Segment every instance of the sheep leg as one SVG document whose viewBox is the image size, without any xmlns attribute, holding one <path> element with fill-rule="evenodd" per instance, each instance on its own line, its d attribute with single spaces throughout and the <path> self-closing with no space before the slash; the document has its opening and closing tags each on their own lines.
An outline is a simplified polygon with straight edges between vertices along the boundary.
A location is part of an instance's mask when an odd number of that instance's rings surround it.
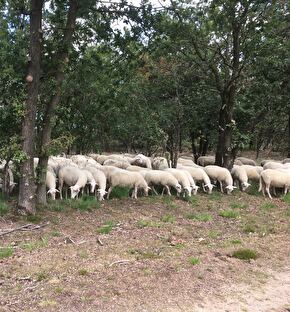
<svg viewBox="0 0 290 312">
<path fill-rule="evenodd" d="M 132 194 L 133 195 L 134 193 L 134 197 L 131 198 L 137 199 L 137 196 L 138 188 L 136 185 Z"/>
<path fill-rule="evenodd" d="M 59 184 L 60 197 L 61 201 L 63 199 L 62 194 L 62 192 L 63 184 L 62 179 Z"/>
<path fill-rule="evenodd" d="M 167 189 L 167 193 L 170 197 L 171 195 L 170 189 L 168 185 L 165 185 L 166 191 Z"/>
<path fill-rule="evenodd" d="M 221 193 L 225 193 L 223 191 L 223 186 L 221 181 L 219 181 Z"/>
<path fill-rule="evenodd" d="M 153 185 L 152 188 L 152 189 L 156 196 L 157 194 L 158 196 L 158 194 L 155 188 L 154 187 Z M 163 196 L 163 193 L 162 194 Z"/>
<path fill-rule="evenodd" d="M 113 188 L 111 185 L 110 188 L 108 190 L 107 196 L 107 200 L 108 200 L 111 192 Z"/>
<path fill-rule="evenodd" d="M 204 184 L 205 183 L 202 183 L 202 187 L 204 192 L 206 192 L 206 190 Z"/>
<path fill-rule="evenodd" d="M 270 199 L 272 199 L 272 197 L 270 193 L 270 185 L 266 185 L 266 189 L 265 187 L 266 191 L 266 193 L 267 193 Z"/>
<path fill-rule="evenodd" d="M 272 187 L 273 192 L 274 196 L 276 196 L 277 198 L 276 188 L 274 187 Z"/>
</svg>

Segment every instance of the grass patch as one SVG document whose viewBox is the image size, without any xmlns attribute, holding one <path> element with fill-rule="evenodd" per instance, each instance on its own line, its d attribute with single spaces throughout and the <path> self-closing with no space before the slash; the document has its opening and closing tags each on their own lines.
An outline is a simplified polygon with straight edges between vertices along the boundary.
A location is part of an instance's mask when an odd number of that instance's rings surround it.
<svg viewBox="0 0 290 312">
<path fill-rule="evenodd" d="M 56 294 L 60 294 L 63 293 L 63 288 L 59 286 L 55 288 L 54 291 Z"/>
<path fill-rule="evenodd" d="M 190 257 L 189 259 L 189 263 L 192 265 L 196 265 L 200 264 L 200 259 L 194 257 Z"/>
<path fill-rule="evenodd" d="M 208 237 L 210 238 L 214 238 L 212 239 L 219 237 L 221 234 L 221 232 L 213 230 L 208 232 Z"/>
<path fill-rule="evenodd" d="M 283 201 L 288 204 L 290 205 L 290 193 L 287 193 L 287 194 L 283 196 Z"/>
<path fill-rule="evenodd" d="M 234 245 L 238 245 L 243 243 L 242 242 L 240 239 L 234 239 L 230 240 L 230 243 Z"/>
<path fill-rule="evenodd" d="M 238 202 L 234 202 L 230 204 L 230 208 L 233 209 L 244 209 L 248 208 L 248 204 L 246 203 Z"/>
<path fill-rule="evenodd" d="M 139 221 L 138 219 L 137 225 L 139 228 L 152 227 L 157 227 L 157 228 L 161 227 L 161 224 L 158 222 L 150 220 L 140 219 Z"/>
<path fill-rule="evenodd" d="M 167 195 L 164 195 L 162 199 L 164 204 L 165 204 L 168 209 L 176 209 L 177 207 L 177 206 L 172 197 Z"/>
<path fill-rule="evenodd" d="M 82 198 L 78 199 L 71 199 L 67 201 L 67 202 L 71 208 L 76 209 L 82 211 L 91 211 L 94 209 L 99 209 L 101 206 L 100 202 L 94 197 L 92 196 L 84 195 Z"/>
<path fill-rule="evenodd" d="M 113 221 L 107 221 L 104 225 L 99 228 L 98 227 L 98 231 L 97 229 L 98 233 L 103 234 L 109 234 L 112 230 L 114 225 Z"/>
<path fill-rule="evenodd" d="M 212 215 L 203 213 L 199 214 L 196 214 L 190 213 L 185 217 L 192 220 L 196 220 L 205 222 L 212 221 L 213 219 Z"/>
<path fill-rule="evenodd" d="M 124 198 L 128 198 L 130 189 L 129 188 L 121 187 L 115 187 L 112 191 L 110 195 L 110 199 L 115 198 L 120 199 Z"/>
<path fill-rule="evenodd" d="M 261 209 L 265 210 L 269 210 L 277 208 L 277 207 L 274 203 L 270 202 L 266 202 L 264 203 L 260 206 L 261 208 Z"/>
<path fill-rule="evenodd" d="M 29 251 L 33 251 L 33 250 L 45 247 L 48 245 L 48 239 L 47 237 L 43 237 L 39 240 L 37 240 L 29 243 L 25 243 L 21 245 L 22 249 Z"/>
<path fill-rule="evenodd" d="M 8 205 L 4 202 L 0 201 L 0 216 L 3 216 L 8 213 L 9 210 Z"/>
<path fill-rule="evenodd" d="M 160 257 L 159 253 L 154 251 L 142 251 L 138 250 L 137 253 L 138 253 L 137 260 L 148 259 L 155 259 Z"/>
<path fill-rule="evenodd" d="M 224 210 L 219 212 L 219 216 L 226 218 L 235 218 L 239 217 L 239 213 L 235 211 L 231 210 Z"/>
<path fill-rule="evenodd" d="M 61 236 L 61 232 L 57 231 L 58 230 L 54 230 L 51 232 L 51 236 L 54 237 L 60 237 Z"/>
<path fill-rule="evenodd" d="M 221 193 L 217 191 L 213 191 L 212 194 L 207 195 L 208 199 L 214 201 L 218 201 L 222 198 Z"/>
<path fill-rule="evenodd" d="M 255 233 L 257 230 L 257 225 L 254 223 L 249 223 L 245 224 L 243 228 L 243 232 L 247 234 L 251 233 Z"/>
<path fill-rule="evenodd" d="M 186 195 L 185 197 L 181 197 L 182 200 L 189 203 L 194 207 L 198 204 L 198 200 L 197 200 L 196 196 L 190 196 Z"/>
<path fill-rule="evenodd" d="M 37 281 L 39 282 L 47 279 L 48 277 L 48 273 L 43 271 L 39 272 L 38 272 L 36 276 Z"/>
<path fill-rule="evenodd" d="M 87 270 L 83 268 L 78 270 L 78 274 L 81 276 L 85 276 L 89 275 L 89 274 L 88 270 Z"/>
<path fill-rule="evenodd" d="M 247 192 L 247 194 L 254 196 L 262 196 L 262 193 L 258 191 L 259 187 L 259 183 L 257 182 L 252 182 L 250 187 L 248 188 L 246 192 Z"/>
<path fill-rule="evenodd" d="M 26 218 L 27 221 L 33 223 L 40 223 L 42 221 L 42 217 L 38 215 L 27 215 Z"/>
<path fill-rule="evenodd" d="M 0 247 L 0 259 L 7 258 L 12 256 L 14 251 L 12 247 Z"/>
<path fill-rule="evenodd" d="M 161 217 L 161 221 L 164 222 L 170 223 L 174 223 L 176 220 L 175 216 L 174 216 L 170 214 L 166 215 L 165 215 Z"/>
<path fill-rule="evenodd" d="M 243 260 L 257 259 L 258 255 L 257 255 L 256 251 L 249 249 L 240 249 L 233 252 L 232 257 Z"/>
</svg>

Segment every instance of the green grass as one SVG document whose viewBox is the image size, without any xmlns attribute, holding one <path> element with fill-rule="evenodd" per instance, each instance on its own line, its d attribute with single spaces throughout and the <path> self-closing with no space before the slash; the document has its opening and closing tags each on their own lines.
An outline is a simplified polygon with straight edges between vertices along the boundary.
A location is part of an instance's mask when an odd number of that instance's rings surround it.
<svg viewBox="0 0 290 312">
<path fill-rule="evenodd" d="M 110 199 L 115 198 L 120 199 L 124 198 L 128 198 L 130 189 L 129 188 L 121 187 L 115 187 L 112 191 L 110 195 Z"/>
<path fill-rule="evenodd" d="M 7 258 L 12 256 L 14 251 L 12 247 L 0 247 L 0 259 Z"/>
<path fill-rule="evenodd" d="M 258 229 L 256 224 L 254 223 L 248 223 L 246 224 L 245 224 L 243 228 L 243 232 L 248 234 L 251 233 L 255 233 L 257 230 Z"/>
<path fill-rule="evenodd" d="M 221 193 L 217 191 L 213 191 L 212 194 L 207 195 L 207 198 L 210 200 L 215 201 L 219 201 L 222 197 Z"/>
<path fill-rule="evenodd" d="M 165 204 L 168 209 L 175 209 L 177 208 L 177 204 L 174 201 L 173 197 L 166 195 L 162 198 L 164 204 Z"/>
<path fill-rule="evenodd" d="M 94 197 L 92 196 L 84 195 L 82 198 L 78 199 L 71 199 L 67 201 L 67 202 L 71 208 L 76 209 L 80 211 L 91 211 L 94 209 L 99 209 L 101 206 L 100 202 Z"/>
<path fill-rule="evenodd" d="M 43 237 L 39 240 L 33 241 L 29 243 L 27 243 L 21 244 L 22 249 L 29 251 L 33 251 L 33 250 L 46 247 L 48 244 L 48 239 L 47 237 Z"/>
<path fill-rule="evenodd" d="M 166 215 L 165 215 L 161 217 L 161 221 L 164 222 L 170 223 L 174 223 L 176 220 L 175 216 L 174 216 L 170 214 Z"/>
<path fill-rule="evenodd" d="M 262 196 L 262 194 L 263 193 L 259 192 L 258 193 L 259 185 L 257 182 L 253 182 L 251 186 L 246 190 L 247 194 L 254 196 Z"/>
<path fill-rule="evenodd" d="M 139 228 L 152 227 L 157 227 L 157 228 L 161 227 L 161 224 L 158 222 L 151 220 L 140 219 L 139 221 L 138 219 L 137 225 Z"/>
<path fill-rule="evenodd" d="M 248 208 L 248 204 L 247 203 L 239 202 L 232 202 L 234 203 L 230 203 L 230 208 L 235 209 L 246 209 Z"/>
<path fill-rule="evenodd" d="M 204 213 L 198 214 L 190 213 L 186 215 L 186 218 L 193 220 L 196 220 L 205 222 L 212 221 L 213 219 L 212 215 Z"/>
<path fill-rule="evenodd" d="M 283 196 L 283 201 L 288 204 L 290 205 L 290 193 L 287 193 L 287 194 Z"/>
<path fill-rule="evenodd" d="M 235 218 L 239 217 L 239 213 L 235 211 L 231 210 L 224 210 L 219 212 L 219 216 L 226 218 Z"/>
<path fill-rule="evenodd" d="M 61 232 L 57 231 L 58 230 L 54 230 L 52 231 L 51 231 L 50 235 L 53 237 L 57 237 L 61 236 Z"/>
<path fill-rule="evenodd" d="M 257 255 L 256 251 L 249 249 L 241 249 L 234 251 L 232 255 L 235 258 L 243 260 L 257 259 L 258 255 Z"/>
<path fill-rule="evenodd" d="M 196 265 L 200 264 L 200 259 L 194 257 L 190 257 L 189 259 L 189 263 L 192 265 Z"/>
<path fill-rule="evenodd" d="M 182 200 L 189 203 L 194 207 L 198 204 L 198 201 L 196 196 L 184 196 L 186 197 L 181 197 Z"/>
<path fill-rule="evenodd" d="M 81 268 L 83 269 L 79 269 L 78 272 L 78 274 L 81 276 L 85 276 L 89 275 L 89 273 L 87 269 Z"/>
<path fill-rule="evenodd" d="M 48 277 L 49 276 L 47 272 L 41 271 L 42 272 L 38 272 L 36 276 L 38 282 L 39 281 L 46 280 Z"/>
<path fill-rule="evenodd" d="M 97 229 L 98 233 L 103 234 L 108 234 L 112 231 L 114 224 L 114 222 L 112 221 L 107 221 L 104 225 L 99 228 L 98 227 L 98 231 Z"/>
<path fill-rule="evenodd" d="M 27 221 L 33 223 L 40 223 L 42 221 L 42 217 L 38 215 L 27 215 L 26 218 Z"/>
<path fill-rule="evenodd" d="M 230 240 L 230 243 L 234 245 L 238 245 L 243 243 L 242 242 L 240 239 L 234 239 Z"/>
<path fill-rule="evenodd" d="M 266 202 L 264 203 L 260 206 L 261 208 L 261 209 L 265 210 L 269 210 L 277 208 L 277 207 L 274 203 L 270 202 Z"/>
<path fill-rule="evenodd" d="M 3 216 L 8 213 L 9 210 L 8 205 L 4 202 L 0 201 L 0 216 Z"/>
<path fill-rule="evenodd" d="M 221 232 L 213 230 L 212 230 L 208 232 L 208 237 L 211 238 L 216 238 L 220 236 L 221 234 Z"/>
</svg>

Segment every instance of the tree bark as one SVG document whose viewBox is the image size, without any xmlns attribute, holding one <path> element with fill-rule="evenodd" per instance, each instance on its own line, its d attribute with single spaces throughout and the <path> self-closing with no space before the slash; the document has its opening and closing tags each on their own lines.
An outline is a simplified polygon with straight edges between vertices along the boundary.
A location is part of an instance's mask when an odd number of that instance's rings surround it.
<svg viewBox="0 0 290 312">
<path fill-rule="evenodd" d="M 72 39 L 75 28 L 76 22 L 77 13 L 78 9 L 77 0 L 70 0 L 69 4 L 69 8 L 67 16 L 67 20 L 63 38 L 62 42 L 56 57 L 59 61 L 58 69 L 56 75 L 55 79 L 56 83 L 56 89 L 55 93 L 52 97 L 51 101 L 47 104 L 41 133 L 39 162 L 38 167 L 37 201 L 38 203 L 45 204 L 46 202 L 46 186 L 45 184 L 47 167 L 49 155 L 49 145 L 51 141 L 51 132 L 53 127 L 55 115 L 55 111 L 60 101 L 61 95 L 62 85 L 64 78 L 64 72 L 68 61 L 69 49 L 72 43 Z"/>
<path fill-rule="evenodd" d="M 21 133 L 22 139 L 22 149 L 25 154 L 26 152 L 27 159 L 22 162 L 20 168 L 19 196 L 18 199 L 18 211 L 27 214 L 35 214 L 35 183 L 34 176 L 33 159 L 35 152 L 35 123 L 40 82 L 41 43 L 42 35 L 42 28 L 41 30 L 43 0 L 31 0 L 30 11 L 30 39 L 29 50 L 28 73 L 26 77 L 28 95 L 25 106 L 25 114 L 22 123 L 22 129 Z"/>
<path fill-rule="evenodd" d="M 288 145 L 287 158 L 290 158 L 290 111 L 288 114 Z"/>
</svg>

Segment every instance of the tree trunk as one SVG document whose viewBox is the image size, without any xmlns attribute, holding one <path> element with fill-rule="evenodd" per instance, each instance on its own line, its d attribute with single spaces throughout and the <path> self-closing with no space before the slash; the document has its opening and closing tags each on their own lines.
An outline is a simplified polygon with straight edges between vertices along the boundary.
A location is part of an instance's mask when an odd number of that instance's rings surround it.
<svg viewBox="0 0 290 312">
<path fill-rule="evenodd" d="M 198 158 L 198 155 L 195 143 L 195 135 L 194 131 L 191 131 L 190 133 L 191 143 L 192 151 L 194 159 L 195 164 L 196 163 Z"/>
<path fill-rule="evenodd" d="M 290 111 L 288 114 L 288 145 L 287 158 L 290 158 Z"/>
<path fill-rule="evenodd" d="M 209 143 L 208 137 L 206 134 L 206 138 L 205 136 L 203 147 L 202 150 L 201 155 L 204 156 L 207 154 Z"/>
<path fill-rule="evenodd" d="M 51 133 L 54 122 L 55 112 L 56 108 L 60 102 L 62 85 L 64 78 L 64 71 L 67 64 L 68 60 L 69 49 L 72 43 L 72 37 L 74 32 L 76 21 L 77 12 L 78 8 L 76 0 L 70 0 L 66 26 L 63 39 L 62 44 L 56 56 L 59 61 L 59 64 L 55 79 L 56 83 L 56 89 L 55 93 L 52 97 L 51 101 L 47 104 L 41 133 L 40 150 L 38 169 L 37 201 L 39 203 L 46 204 L 46 188 L 45 184 L 47 167 L 49 154 L 49 146 L 51 139 Z"/>
<path fill-rule="evenodd" d="M 26 78 L 28 94 L 25 109 L 25 113 L 22 124 L 22 129 L 21 133 L 22 139 L 22 149 L 25 154 L 26 152 L 27 159 L 22 162 L 20 168 L 19 196 L 18 199 L 18 210 L 23 213 L 28 214 L 35 214 L 35 183 L 34 176 L 33 159 L 35 151 L 35 123 L 40 82 L 40 72 L 41 50 L 41 39 L 42 29 L 41 31 L 42 12 L 43 0 L 31 0 L 30 27 L 30 39 L 29 52 L 28 73 Z"/>
</svg>

